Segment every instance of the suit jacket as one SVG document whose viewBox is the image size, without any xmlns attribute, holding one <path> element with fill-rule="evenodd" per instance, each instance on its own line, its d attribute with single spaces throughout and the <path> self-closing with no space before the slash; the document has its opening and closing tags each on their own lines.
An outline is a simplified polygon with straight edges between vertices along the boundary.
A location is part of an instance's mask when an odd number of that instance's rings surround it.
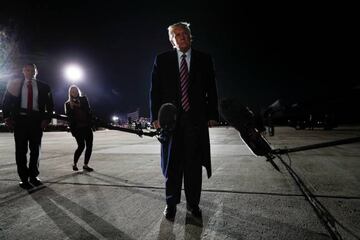
<svg viewBox="0 0 360 240">
<path fill-rule="evenodd" d="M 202 155 L 202 165 L 206 168 L 208 177 L 211 177 L 211 169 L 210 146 L 208 129 L 207 124 L 207 120 L 218 120 L 219 116 L 218 109 L 218 101 L 213 62 L 211 57 L 207 54 L 192 49 L 190 62 L 189 83 L 189 98 L 191 106 L 189 112 L 192 119 L 199 123 L 202 128 L 202 139 L 201 143 Z M 163 53 L 157 56 L 153 68 L 150 95 L 151 121 L 157 120 L 158 116 L 158 112 L 162 104 L 167 103 L 173 103 L 179 109 L 181 109 L 179 66 L 177 52 L 175 50 Z M 170 146 L 166 146 L 162 145 L 162 162 L 163 172 L 166 177 L 166 172 L 167 162 L 170 161 L 167 149 L 171 149 L 171 139 L 169 142 Z"/>
<path fill-rule="evenodd" d="M 14 118 L 18 115 L 20 111 L 21 97 L 21 90 L 24 83 L 24 79 L 20 79 L 9 82 L 8 86 L 3 99 L 3 115 L 5 119 L 9 117 Z M 51 116 L 53 112 L 54 108 L 53 100 L 51 91 L 49 85 L 41 81 L 37 81 L 38 93 L 38 100 L 39 112 L 42 120 L 51 120 Z"/>
</svg>

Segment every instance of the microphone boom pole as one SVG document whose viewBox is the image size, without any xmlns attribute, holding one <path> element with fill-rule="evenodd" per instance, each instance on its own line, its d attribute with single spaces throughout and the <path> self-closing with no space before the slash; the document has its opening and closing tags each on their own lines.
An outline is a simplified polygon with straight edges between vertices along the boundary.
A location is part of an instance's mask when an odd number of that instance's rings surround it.
<svg viewBox="0 0 360 240">
<path fill-rule="evenodd" d="M 145 136 L 153 137 L 159 134 L 158 131 L 145 132 L 141 129 L 134 129 L 126 128 L 118 126 L 115 126 L 105 122 L 102 120 L 98 118 L 94 118 L 95 125 L 98 127 L 103 127 L 110 130 L 114 130 L 121 131 L 129 133 L 136 134 L 140 137 Z M 57 119 L 69 122 L 69 120 L 68 116 L 59 114 L 52 114 L 51 117 Z"/>
<path fill-rule="evenodd" d="M 107 129 L 121 131 L 129 133 L 136 134 L 140 137 L 145 136 L 152 137 L 156 136 L 158 140 L 162 143 L 168 139 L 172 134 L 175 128 L 177 119 L 177 109 L 174 104 L 170 103 L 165 103 L 161 105 L 158 114 L 158 119 L 160 123 L 161 128 L 155 131 L 151 131 L 147 132 L 139 128 L 131 129 L 112 125 L 99 118 L 95 117 L 92 119 L 96 126 L 103 127 Z M 57 119 L 69 122 L 68 116 L 59 114 L 52 114 L 51 117 Z"/>
<path fill-rule="evenodd" d="M 276 154 L 284 154 L 294 152 L 304 151 L 306 150 L 317 149 L 327 147 L 340 145 L 353 143 L 360 142 L 360 137 L 354 137 L 352 138 L 344 139 L 333 141 L 322 143 L 315 144 L 302 146 L 298 147 L 291 148 L 287 149 L 275 149 L 271 151 L 271 153 Z"/>
</svg>

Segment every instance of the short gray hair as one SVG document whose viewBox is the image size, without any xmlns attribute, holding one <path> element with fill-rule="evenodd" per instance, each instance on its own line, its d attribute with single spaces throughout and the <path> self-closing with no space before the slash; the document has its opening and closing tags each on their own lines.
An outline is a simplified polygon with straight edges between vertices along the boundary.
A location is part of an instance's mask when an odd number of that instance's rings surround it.
<svg viewBox="0 0 360 240">
<path fill-rule="evenodd" d="M 191 40 L 192 38 L 190 26 L 190 23 L 186 22 L 178 22 L 173 24 L 168 27 L 168 33 L 170 42 L 172 41 L 173 33 L 174 28 L 180 28 L 184 29 L 189 35 Z"/>
</svg>

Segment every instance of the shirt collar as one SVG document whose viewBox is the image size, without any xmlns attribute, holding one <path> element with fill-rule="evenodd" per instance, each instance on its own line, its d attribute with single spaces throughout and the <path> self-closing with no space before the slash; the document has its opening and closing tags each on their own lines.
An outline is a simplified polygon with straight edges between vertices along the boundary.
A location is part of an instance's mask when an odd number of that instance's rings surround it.
<svg viewBox="0 0 360 240">
<path fill-rule="evenodd" d="M 37 80 L 33 78 L 34 79 L 25 79 L 25 82 L 33 81 L 32 82 Z"/>
<path fill-rule="evenodd" d="M 177 52 L 178 57 L 181 58 L 182 55 L 185 54 L 186 54 L 187 59 L 189 57 L 191 57 L 191 49 L 190 47 L 188 51 L 184 53 L 179 50 L 176 50 Z"/>
</svg>

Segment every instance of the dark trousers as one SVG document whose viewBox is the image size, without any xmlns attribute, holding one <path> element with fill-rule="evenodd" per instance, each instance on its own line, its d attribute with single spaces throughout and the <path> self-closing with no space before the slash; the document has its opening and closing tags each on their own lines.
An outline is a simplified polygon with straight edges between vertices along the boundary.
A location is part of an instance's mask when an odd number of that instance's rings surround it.
<svg viewBox="0 0 360 240">
<path fill-rule="evenodd" d="M 193 122 L 188 115 L 185 113 L 180 115 L 178 120 L 179 124 L 174 134 L 171 149 L 171 154 L 168 167 L 167 177 L 165 182 L 166 192 L 166 203 L 169 205 L 175 205 L 180 203 L 182 182 L 184 178 L 184 187 L 187 204 L 191 206 L 198 206 L 200 201 L 202 180 L 201 152 L 200 149 L 201 145 L 200 130 L 199 125 Z"/>
<path fill-rule="evenodd" d="M 23 181 L 27 181 L 29 177 L 34 178 L 39 175 L 39 156 L 41 144 L 41 141 L 43 133 L 41 127 L 41 120 L 34 118 L 23 116 L 25 117 L 20 117 L 16 120 L 14 132 L 15 144 L 15 155 L 17 167 L 18 174 L 22 182 Z M 27 157 L 28 147 L 30 151 L 29 167 L 27 165 Z"/>
<path fill-rule="evenodd" d="M 77 163 L 82 153 L 86 146 L 84 164 L 88 164 L 91 156 L 93 144 L 93 133 L 91 128 L 89 127 L 83 127 L 85 128 L 80 128 L 76 130 L 75 130 L 73 134 L 76 140 L 78 146 L 74 154 L 74 164 L 78 164 Z"/>
</svg>

